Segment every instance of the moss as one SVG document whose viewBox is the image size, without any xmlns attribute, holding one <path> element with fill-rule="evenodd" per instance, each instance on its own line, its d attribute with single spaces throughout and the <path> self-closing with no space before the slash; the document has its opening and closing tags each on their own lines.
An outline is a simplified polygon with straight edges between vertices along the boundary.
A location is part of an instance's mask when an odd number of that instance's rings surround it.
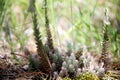
<svg viewBox="0 0 120 80">
<path fill-rule="evenodd" d="M 64 78 L 61 80 L 73 80 L 70 78 Z"/>
<path fill-rule="evenodd" d="M 101 79 L 104 80 L 105 80 L 109 78 L 111 80 L 120 80 L 120 72 L 118 71 L 107 71 L 106 76 Z"/>
<path fill-rule="evenodd" d="M 78 78 L 77 76 L 76 80 L 100 80 L 97 75 L 96 75 L 92 73 L 85 73 L 83 74 L 81 74 Z"/>
</svg>

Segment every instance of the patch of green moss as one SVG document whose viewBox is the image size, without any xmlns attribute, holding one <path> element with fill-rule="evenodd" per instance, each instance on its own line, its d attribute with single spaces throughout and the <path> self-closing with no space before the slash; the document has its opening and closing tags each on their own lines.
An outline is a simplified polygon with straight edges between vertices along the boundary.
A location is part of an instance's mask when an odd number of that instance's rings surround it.
<svg viewBox="0 0 120 80">
<path fill-rule="evenodd" d="M 106 79 L 115 80 L 120 80 L 120 74 L 118 70 L 118 72 L 116 71 L 108 71 L 104 77 L 103 76 L 102 80 L 108 80 Z"/>
<path fill-rule="evenodd" d="M 96 75 L 93 73 L 85 73 L 80 75 L 78 75 L 80 76 L 75 79 L 77 80 L 100 80 L 97 75 Z"/>
<path fill-rule="evenodd" d="M 73 80 L 70 78 L 64 78 L 61 80 Z"/>
</svg>

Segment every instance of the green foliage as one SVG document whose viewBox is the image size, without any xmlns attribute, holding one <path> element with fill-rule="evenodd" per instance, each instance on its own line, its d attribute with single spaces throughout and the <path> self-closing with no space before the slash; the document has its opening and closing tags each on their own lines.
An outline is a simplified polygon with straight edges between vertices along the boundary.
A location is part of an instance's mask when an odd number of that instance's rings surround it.
<svg viewBox="0 0 120 80">
<path fill-rule="evenodd" d="M 4 23 L 4 19 L 6 15 L 6 11 L 8 6 L 8 0 L 4 1 L 5 0 L 0 0 L 0 13 L 1 17 L 0 18 L 0 25 L 3 26 L 2 24 Z M 1 28 L 0 27 L 0 29 L 1 29 Z"/>
<path fill-rule="evenodd" d="M 26 18 L 24 12 L 20 12 L 20 14 L 18 11 L 19 15 L 13 10 L 15 10 L 14 7 L 15 9 L 15 4 L 18 4 L 16 3 L 17 2 L 13 3 L 12 4 L 13 0 L 10 1 L 6 0 L 4 6 L 3 6 L 4 8 L 2 12 L 2 15 L 0 19 L 3 21 L 1 21 L 3 25 L 4 22 L 5 24 L 0 27 L 0 29 L 1 33 L 5 33 L 5 39 L 9 44 L 12 52 L 13 52 L 16 50 L 16 46 L 19 44 L 20 44 L 20 48 L 22 51 L 25 44 L 28 39 L 28 37 L 25 33 L 25 27 L 23 25 L 25 22 Z M 21 5 L 22 3 L 26 3 L 24 2 L 21 3 L 20 1 L 19 5 Z M 21 10 L 21 8 L 18 8 L 17 6 L 17 8 Z M 3 0 L 2 0 L 0 1 L 5 1 Z M 17 17 L 20 16 L 19 18 Z M 12 10 L 14 11 L 11 11 Z M 20 21 L 21 20 L 23 21 Z M 19 23 L 20 22 L 22 23 Z"/>
</svg>

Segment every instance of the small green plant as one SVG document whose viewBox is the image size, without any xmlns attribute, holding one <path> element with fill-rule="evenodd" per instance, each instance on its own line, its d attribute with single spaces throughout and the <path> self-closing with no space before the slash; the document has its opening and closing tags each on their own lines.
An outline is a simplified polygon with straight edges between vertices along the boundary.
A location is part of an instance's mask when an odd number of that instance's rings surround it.
<svg viewBox="0 0 120 80">
<path fill-rule="evenodd" d="M 61 77 L 67 76 L 68 75 L 70 77 L 76 77 L 78 66 L 78 59 L 77 61 L 74 53 L 71 53 L 71 55 L 66 57 L 67 58 L 63 61 L 61 70 L 59 74 Z"/>
<path fill-rule="evenodd" d="M 47 35 L 47 43 L 49 47 L 51 52 L 54 52 L 54 49 L 52 37 L 50 29 L 49 25 L 50 27 L 49 22 L 48 15 L 47 10 L 48 12 L 48 7 L 47 2 L 48 4 L 47 0 L 44 0 L 45 13 L 45 24 Z"/>
<path fill-rule="evenodd" d="M 108 31 L 110 23 L 109 20 L 108 9 L 105 9 L 105 16 L 104 25 L 103 29 L 104 27 L 103 34 L 103 39 L 102 46 L 102 50 L 101 59 L 100 57 L 101 62 L 105 63 L 104 64 L 104 66 L 107 70 L 107 68 L 110 68 L 111 62 L 109 55 L 110 55 L 108 51 L 109 45 L 109 40 Z"/>
<path fill-rule="evenodd" d="M 38 55 L 40 58 L 40 63 L 43 69 L 42 71 L 46 73 L 47 74 L 51 73 L 51 65 L 49 61 L 49 59 L 46 53 L 42 42 L 40 33 L 38 27 L 37 23 L 38 25 L 37 20 L 37 15 L 35 5 L 35 0 L 30 0 L 30 4 L 29 8 L 32 15 L 33 23 L 34 34 L 36 42 Z M 32 4 L 31 5 L 31 3 L 32 3 Z"/>
</svg>

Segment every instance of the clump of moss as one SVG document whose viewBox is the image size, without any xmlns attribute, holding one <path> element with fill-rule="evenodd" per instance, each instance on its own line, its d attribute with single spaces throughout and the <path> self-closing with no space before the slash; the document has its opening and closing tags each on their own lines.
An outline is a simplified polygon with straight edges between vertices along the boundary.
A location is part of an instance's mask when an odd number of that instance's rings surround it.
<svg viewBox="0 0 120 80">
<path fill-rule="evenodd" d="M 109 79 L 112 80 L 120 80 L 120 72 L 118 71 L 107 71 L 105 77 L 103 77 L 103 80 Z"/>
<path fill-rule="evenodd" d="M 78 80 L 100 80 L 97 75 L 96 75 L 93 73 L 85 73 L 80 75 L 75 79 Z"/>
<path fill-rule="evenodd" d="M 61 80 L 73 80 L 70 78 L 64 78 Z"/>
</svg>

